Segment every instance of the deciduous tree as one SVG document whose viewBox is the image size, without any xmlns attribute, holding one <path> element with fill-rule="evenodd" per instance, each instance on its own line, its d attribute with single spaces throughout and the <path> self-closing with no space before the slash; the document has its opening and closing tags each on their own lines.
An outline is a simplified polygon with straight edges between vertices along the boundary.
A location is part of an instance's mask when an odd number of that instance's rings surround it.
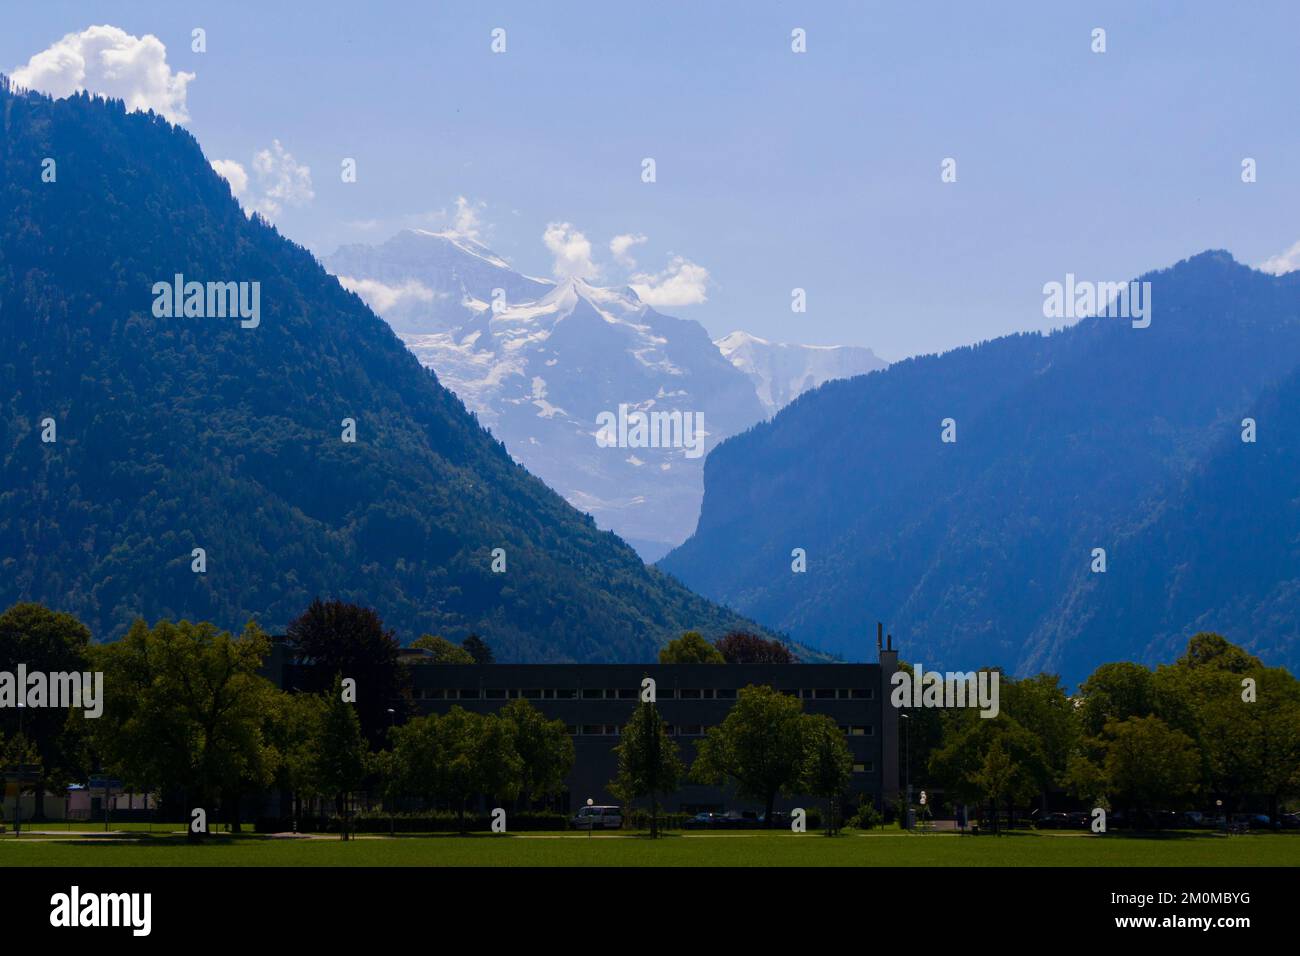
<svg viewBox="0 0 1300 956">
<path fill-rule="evenodd" d="M 768 686 L 751 686 L 740 690 L 737 700 L 722 723 L 709 729 L 699 746 L 697 756 L 691 768 L 691 775 L 697 782 L 718 784 L 728 779 L 735 781 L 740 795 L 764 802 L 767 826 L 771 827 L 773 806 L 778 793 L 791 793 L 798 786 L 804 755 L 802 704 L 797 698 L 779 692 Z"/>
<path fill-rule="evenodd" d="M 658 838 L 659 795 L 675 791 L 685 771 L 676 744 L 668 734 L 654 703 L 646 701 L 639 704 L 622 731 L 620 742 L 615 749 L 618 759 L 618 775 L 610 785 L 611 791 L 628 805 L 643 797 L 650 797 L 651 823 L 651 838 Z"/>
</svg>

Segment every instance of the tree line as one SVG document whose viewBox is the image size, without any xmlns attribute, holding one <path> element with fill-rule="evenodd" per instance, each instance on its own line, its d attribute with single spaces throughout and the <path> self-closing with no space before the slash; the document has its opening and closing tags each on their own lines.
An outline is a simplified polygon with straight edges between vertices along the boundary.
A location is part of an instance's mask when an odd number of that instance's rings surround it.
<svg viewBox="0 0 1300 956">
<path fill-rule="evenodd" d="M 170 815 L 182 817 L 195 807 L 237 809 L 242 799 L 275 791 L 290 794 L 297 819 L 305 803 L 331 803 L 346 833 L 349 794 L 366 788 L 391 803 L 414 800 L 454 809 L 461 821 L 480 796 L 524 806 L 549 806 L 561 793 L 575 756 L 567 729 L 521 698 L 486 716 L 454 707 L 444 715 L 416 716 L 399 642 L 373 610 L 342 602 L 317 600 L 292 622 L 285 635 L 296 685 L 282 689 L 260 675 L 272 642 L 254 623 L 235 636 L 208 623 L 137 621 L 119 641 L 98 645 L 76 617 L 25 602 L 0 613 L 0 670 L 22 662 L 51 671 L 103 671 L 105 698 L 102 717 L 46 708 L 0 709 L 0 764 L 30 770 L 29 790 L 56 790 L 102 771 L 140 792 L 159 792 Z M 1064 791 L 1083 804 L 1140 814 L 1221 800 L 1227 813 L 1260 804 L 1276 819 L 1283 802 L 1300 794 L 1300 683 L 1283 668 L 1271 668 L 1216 634 L 1198 634 L 1176 662 L 1153 669 L 1126 662 L 1102 664 L 1071 697 L 1053 674 L 1002 680 L 999 717 L 982 720 L 973 709 L 903 709 L 899 778 L 943 793 L 943 800 L 1003 809 L 1011 816 Z M 688 770 L 652 701 L 641 702 L 622 729 L 611 791 L 625 802 L 648 801 L 655 832 L 662 801 L 684 782 L 732 783 L 741 797 L 763 803 L 769 823 L 777 795 L 799 793 L 823 798 L 833 825 L 853 767 L 843 733 L 830 718 L 802 713 L 802 701 L 768 687 L 743 688 L 723 723 L 707 729 Z M 782 644 L 739 633 L 712 644 L 691 631 L 664 647 L 662 663 L 784 660 Z M 490 663 L 492 649 L 476 635 L 460 645 L 426 634 L 413 643 L 429 653 L 415 663 Z"/>
<path fill-rule="evenodd" d="M 466 810 L 483 795 L 497 801 L 547 805 L 561 793 L 574 761 L 574 745 L 562 721 L 549 720 L 526 699 L 513 699 L 493 715 L 454 708 L 442 715 L 414 715 L 408 668 L 400 659 L 400 645 L 373 610 L 342 602 L 317 600 L 285 632 L 298 686 L 282 689 L 260 674 L 272 643 L 253 622 L 236 636 L 207 623 L 138 620 L 119 641 L 95 645 L 87 628 L 70 615 L 27 602 L 0 614 L 0 662 L 36 662 L 47 671 L 102 671 L 105 691 L 102 717 L 88 720 L 79 710 L 28 709 L 21 727 L 10 710 L 0 712 L 0 762 L 32 771 L 28 789 L 42 794 L 101 772 L 120 778 L 127 789 L 160 793 L 169 816 L 184 818 L 193 808 L 223 807 L 237 829 L 242 798 L 278 790 L 291 796 L 295 820 L 313 800 L 332 804 L 343 837 L 347 836 L 350 794 L 366 787 L 393 804 L 405 798 L 453 808 L 463 828 Z M 777 792 L 798 786 L 818 758 L 835 758 L 846 782 L 851 759 L 832 723 L 796 713 L 803 705 L 766 687 L 742 690 L 732 717 L 705 740 L 691 772 L 699 779 L 735 778 L 743 792 L 771 803 Z M 656 829 L 660 797 L 676 789 L 686 770 L 652 702 L 633 712 L 619 747 L 619 773 L 611 788 L 629 802 L 649 796 Z M 438 636 L 424 635 L 412 644 L 429 653 L 419 663 L 492 663 L 492 649 L 475 634 L 458 646 Z M 737 634 L 718 642 L 736 660 L 785 650 L 753 635 Z M 806 762 L 799 748 L 820 736 L 838 740 L 840 749 L 812 748 Z M 754 750 L 770 737 L 778 759 L 761 761 Z M 805 777 L 813 782 L 836 779 L 825 762 Z M 691 646 L 703 638 L 691 631 L 684 640 Z"/>
<path fill-rule="evenodd" d="M 985 807 L 993 821 L 1045 807 L 1050 796 L 1064 794 L 1086 808 L 1102 807 L 1139 826 L 1154 822 L 1156 812 L 1221 806 L 1224 813 L 1265 808 L 1276 826 L 1284 801 L 1300 796 L 1300 682 L 1284 668 L 1271 668 L 1218 634 L 1200 633 L 1190 639 L 1183 656 L 1152 669 L 1130 662 L 1105 663 L 1096 668 L 1071 697 L 1055 675 L 1040 674 L 1016 680 L 1001 675 L 1001 712 L 996 719 L 982 719 L 971 709 L 906 709 L 900 749 L 900 780 L 909 773 L 916 788 L 940 788 L 948 801 Z"/>
</svg>

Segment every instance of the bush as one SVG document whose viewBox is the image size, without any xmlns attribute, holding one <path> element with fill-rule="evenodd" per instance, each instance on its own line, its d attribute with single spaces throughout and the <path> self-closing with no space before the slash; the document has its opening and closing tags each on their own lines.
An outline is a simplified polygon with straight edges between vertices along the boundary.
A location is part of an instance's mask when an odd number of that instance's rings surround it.
<svg viewBox="0 0 1300 956">
<path fill-rule="evenodd" d="M 853 817 L 848 821 L 848 825 L 854 829 L 867 830 L 874 829 L 884 825 L 884 817 L 871 803 L 864 803 Z"/>
</svg>

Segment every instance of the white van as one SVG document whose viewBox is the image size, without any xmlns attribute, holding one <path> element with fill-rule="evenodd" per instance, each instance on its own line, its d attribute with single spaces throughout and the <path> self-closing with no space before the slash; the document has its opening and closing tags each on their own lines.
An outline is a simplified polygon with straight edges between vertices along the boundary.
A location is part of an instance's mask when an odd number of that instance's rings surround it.
<svg viewBox="0 0 1300 956">
<path fill-rule="evenodd" d="M 623 815 L 622 808 L 618 806 L 583 806 L 572 819 L 573 826 L 577 829 L 621 829 L 623 825 Z"/>
</svg>

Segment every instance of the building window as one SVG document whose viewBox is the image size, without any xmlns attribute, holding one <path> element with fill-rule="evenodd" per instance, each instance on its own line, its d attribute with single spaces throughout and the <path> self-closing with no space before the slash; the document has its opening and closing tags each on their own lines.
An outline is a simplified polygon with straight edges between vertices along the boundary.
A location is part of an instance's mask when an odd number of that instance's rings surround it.
<svg viewBox="0 0 1300 956">
<path fill-rule="evenodd" d="M 849 691 L 850 699 L 870 699 L 870 691 L 865 688 L 854 688 Z"/>
<path fill-rule="evenodd" d="M 507 697 L 507 693 L 505 689 L 487 689 L 485 692 L 485 699 L 504 699 Z"/>
<path fill-rule="evenodd" d="M 617 698 L 621 700 L 632 700 L 637 698 L 637 690 L 634 688 L 621 688 L 617 690 Z"/>
<path fill-rule="evenodd" d="M 458 693 L 459 700 L 478 700 L 480 695 L 478 689 L 460 689 Z M 450 699 L 452 694 L 457 692 L 449 691 L 448 696 Z"/>
<path fill-rule="evenodd" d="M 566 733 L 571 736 L 575 736 L 578 735 L 579 729 L 577 725 L 566 725 Z"/>
<path fill-rule="evenodd" d="M 848 730 L 849 736 L 866 736 L 867 734 L 868 728 L 864 726 L 850 726 Z"/>
<path fill-rule="evenodd" d="M 814 698 L 819 700 L 826 699 L 835 699 L 837 695 L 836 689 L 832 688 L 819 688 L 814 691 Z"/>
<path fill-rule="evenodd" d="M 852 772 L 856 774 L 861 774 L 866 772 L 866 764 L 862 763 L 854 763 L 852 768 Z"/>
<path fill-rule="evenodd" d="M 675 688 L 656 688 L 656 698 L 660 700 L 669 699 L 675 699 L 677 696 L 677 692 Z"/>
<path fill-rule="evenodd" d="M 703 725 L 686 725 L 680 728 L 681 735 L 686 736 L 704 736 L 704 729 Z"/>
<path fill-rule="evenodd" d="M 716 690 L 716 695 L 718 699 L 735 700 L 738 692 L 733 688 L 721 688 Z"/>
<path fill-rule="evenodd" d="M 541 699 L 543 696 L 543 691 L 540 689 L 525 689 L 520 691 L 521 696 L 526 699 Z"/>
<path fill-rule="evenodd" d="M 691 689 L 682 689 L 680 693 L 681 699 L 688 700 L 692 700 L 701 699 L 701 689 Z"/>
<path fill-rule="evenodd" d="M 554 699 L 575 699 L 577 695 L 576 689 L 562 688 L 554 690 Z"/>
<path fill-rule="evenodd" d="M 582 692 L 582 699 L 604 699 L 605 694 L 603 689 L 585 688 Z"/>
<path fill-rule="evenodd" d="M 588 736 L 603 735 L 604 731 L 604 725 L 583 725 L 582 730 L 582 734 Z"/>
</svg>

